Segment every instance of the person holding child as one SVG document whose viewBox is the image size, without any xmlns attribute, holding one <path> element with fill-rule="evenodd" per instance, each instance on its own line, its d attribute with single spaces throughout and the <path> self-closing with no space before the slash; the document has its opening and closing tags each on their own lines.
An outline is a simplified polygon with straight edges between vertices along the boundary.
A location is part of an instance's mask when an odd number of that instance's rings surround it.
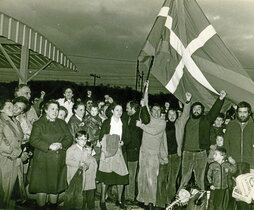
<svg viewBox="0 0 254 210">
<path fill-rule="evenodd" d="M 66 157 L 67 173 L 67 181 L 69 185 L 71 180 L 72 179 L 79 168 L 83 168 L 83 187 L 82 185 L 83 193 L 83 204 L 82 209 L 94 209 L 95 207 L 95 194 L 96 184 L 95 180 L 96 178 L 97 164 L 96 160 L 92 155 L 92 150 L 93 150 L 91 142 L 88 141 L 88 136 L 86 131 L 78 131 L 75 136 L 75 139 L 76 143 L 71 146 L 67 151 Z"/>
<path fill-rule="evenodd" d="M 229 199 L 228 183 L 229 175 L 235 173 L 236 171 L 236 163 L 234 159 L 230 157 L 227 159 L 226 153 L 226 149 L 223 147 L 217 147 L 214 152 L 214 162 L 209 165 L 207 176 L 211 191 L 208 209 L 211 210 L 215 209 L 226 210 L 228 209 Z"/>
</svg>

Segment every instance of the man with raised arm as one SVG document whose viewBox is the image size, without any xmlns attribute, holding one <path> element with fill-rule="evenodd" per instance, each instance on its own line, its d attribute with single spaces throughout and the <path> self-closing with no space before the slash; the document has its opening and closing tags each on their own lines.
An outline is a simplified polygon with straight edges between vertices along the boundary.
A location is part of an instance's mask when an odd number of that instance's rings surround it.
<svg viewBox="0 0 254 210">
<path fill-rule="evenodd" d="M 160 105 L 154 104 L 151 110 L 151 117 L 150 122 L 146 125 L 141 122 L 143 121 L 137 121 L 136 125 L 143 130 L 142 144 L 141 145 L 139 159 L 138 187 L 138 193 L 137 200 L 144 203 L 145 205 L 149 205 L 149 209 L 152 209 L 154 205 L 155 207 L 156 201 L 157 181 L 157 177 L 159 172 L 159 168 L 160 164 L 167 164 L 167 146 L 165 130 L 166 126 L 166 121 L 160 118 L 161 110 Z M 147 98 L 148 92 L 148 83 L 145 92 L 145 98 Z"/>
<path fill-rule="evenodd" d="M 192 172 L 194 172 L 195 179 L 195 183 L 200 189 L 204 190 L 205 186 L 204 185 L 204 180 L 205 172 L 207 161 L 207 151 L 210 145 L 210 129 L 214 121 L 220 112 L 226 95 L 226 91 L 222 90 L 218 98 L 210 110 L 205 116 L 204 111 L 204 107 L 202 103 L 198 102 L 193 103 L 191 107 L 191 116 L 188 121 L 185 127 L 185 135 L 183 147 L 182 172 L 182 178 L 179 190 L 185 187 L 188 183 L 192 175 Z"/>
</svg>

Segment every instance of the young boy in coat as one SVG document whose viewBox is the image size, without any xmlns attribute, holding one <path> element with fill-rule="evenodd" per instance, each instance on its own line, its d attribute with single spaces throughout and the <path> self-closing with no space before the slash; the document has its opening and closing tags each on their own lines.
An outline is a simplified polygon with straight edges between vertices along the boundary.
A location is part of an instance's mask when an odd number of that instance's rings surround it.
<svg viewBox="0 0 254 210">
<path fill-rule="evenodd" d="M 75 138 L 76 144 L 73 144 L 67 151 L 66 157 L 67 171 L 67 179 L 68 185 L 78 169 L 79 168 L 83 168 L 83 205 L 82 209 L 94 209 L 95 207 L 95 193 L 96 185 L 95 181 L 97 168 L 97 164 L 96 160 L 92 155 L 92 153 L 93 149 L 91 144 L 88 140 L 86 131 L 78 131 L 75 136 Z"/>
<path fill-rule="evenodd" d="M 211 191 L 208 209 L 211 210 L 215 209 L 226 210 L 228 207 L 229 200 L 228 185 L 229 177 L 230 173 L 235 173 L 236 171 L 236 163 L 234 159 L 230 158 L 229 157 L 227 161 L 226 154 L 226 149 L 223 147 L 218 147 L 215 149 L 214 156 L 214 162 L 209 165 L 209 169 L 207 174 L 208 182 L 210 183 L 210 187 Z"/>
</svg>

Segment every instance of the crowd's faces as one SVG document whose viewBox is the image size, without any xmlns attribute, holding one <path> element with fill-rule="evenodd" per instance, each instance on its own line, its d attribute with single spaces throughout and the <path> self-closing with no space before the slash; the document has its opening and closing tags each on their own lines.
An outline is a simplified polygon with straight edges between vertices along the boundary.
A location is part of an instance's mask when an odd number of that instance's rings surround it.
<svg viewBox="0 0 254 210">
<path fill-rule="evenodd" d="M 74 109 L 74 112 L 78 117 L 83 118 L 85 113 L 85 106 L 83 105 L 78 105 L 77 109 Z"/>
<path fill-rule="evenodd" d="M 12 117 L 13 115 L 13 104 L 10 102 L 6 102 L 2 110 L 1 111 L 1 112 L 6 114 L 7 116 Z"/>
<path fill-rule="evenodd" d="M 122 115 L 123 110 L 122 112 L 122 106 L 120 105 L 116 105 L 114 109 L 112 110 L 113 116 L 113 117 L 118 118 L 120 118 Z"/>
<path fill-rule="evenodd" d="M 59 110 L 58 114 L 58 118 L 64 120 L 65 120 L 66 116 L 67 118 L 67 113 L 63 110 Z"/>
<path fill-rule="evenodd" d="M 160 117 L 162 120 L 166 120 L 166 113 L 161 113 L 161 116 Z"/>
<path fill-rule="evenodd" d="M 157 119 L 160 118 L 161 112 L 161 108 L 158 106 L 153 106 L 151 110 L 151 113 L 152 117 Z"/>
<path fill-rule="evenodd" d="M 105 120 L 106 118 L 107 120 L 106 112 L 108 108 L 108 105 L 104 105 L 100 110 L 100 117 Z"/>
<path fill-rule="evenodd" d="M 98 109 L 101 109 L 105 104 L 105 102 L 101 101 L 98 103 Z"/>
<path fill-rule="evenodd" d="M 29 101 L 31 97 L 31 91 L 29 87 L 27 86 L 25 86 L 21 88 L 17 91 L 16 95 L 17 93 L 17 96 L 23 96 L 24 97 Z"/>
<path fill-rule="evenodd" d="M 175 122 L 177 118 L 177 115 L 175 110 L 169 110 L 168 113 L 168 120 L 171 122 Z"/>
<path fill-rule="evenodd" d="M 225 157 L 221 154 L 222 153 L 216 150 L 215 151 L 213 157 L 215 162 L 222 162 L 222 161 L 224 158 Z"/>
<path fill-rule="evenodd" d="M 178 117 L 181 117 L 182 114 L 182 110 L 178 109 L 178 111 L 177 109 Z"/>
<path fill-rule="evenodd" d="M 192 110 L 192 117 L 195 119 L 197 119 L 201 117 L 202 113 L 202 109 L 201 105 L 195 105 Z"/>
<path fill-rule="evenodd" d="M 23 113 L 26 107 L 26 104 L 25 104 L 21 102 L 16 102 L 13 106 L 13 116 L 17 116 Z"/>
<path fill-rule="evenodd" d="M 217 136 L 216 139 L 216 145 L 220 147 L 223 146 L 224 138 L 221 136 Z"/>
<path fill-rule="evenodd" d="M 88 155 L 92 155 L 93 150 L 92 147 L 86 147 L 86 152 L 87 150 Z"/>
<path fill-rule="evenodd" d="M 166 109 L 169 109 L 170 105 L 170 103 L 169 102 L 165 102 L 164 106 L 165 106 Z"/>
<path fill-rule="evenodd" d="M 241 122 L 247 122 L 249 119 L 250 115 L 249 111 L 247 107 L 241 107 L 243 108 L 238 108 L 237 115 L 237 119 Z"/>
<path fill-rule="evenodd" d="M 65 96 L 66 100 L 71 100 L 74 95 L 72 90 L 73 89 L 67 88 L 64 93 L 64 98 Z"/>
<path fill-rule="evenodd" d="M 134 108 L 131 108 L 130 103 L 127 103 L 126 107 L 126 111 L 129 116 L 133 115 L 135 112 Z"/>
<path fill-rule="evenodd" d="M 49 104 L 48 108 L 45 110 L 46 116 L 49 120 L 53 121 L 57 118 L 58 114 L 58 105 L 54 103 L 50 103 L 52 104 Z"/>
<path fill-rule="evenodd" d="M 85 135 L 81 135 L 83 136 L 80 136 L 77 138 L 76 139 L 77 144 L 81 147 L 84 147 L 87 141 L 87 137 Z"/>
<path fill-rule="evenodd" d="M 93 116 L 94 117 L 98 115 L 99 112 L 98 107 L 91 107 L 90 113 L 92 117 Z"/>
<path fill-rule="evenodd" d="M 87 93 L 87 97 L 91 97 L 92 95 L 92 91 L 88 90 Z"/>
<path fill-rule="evenodd" d="M 109 95 L 104 95 L 105 102 L 108 102 L 109 98 Z"/>
<path fill-rule="evenodd" d="M 88 100 L 86 103 L 86 106 L 87 110 L 91 110 L 91 109 L 93 102 L 92 100 Z"/>
<path fill-rule="evenodd" d="M 225 120 L 224 124 L 227 125 L 228 125 L 228 123 L 232 120 L 228 118 L 226 119 Z"/>
<path fill-rule="evenodd" d="M 214 122 L 214 126 L 218 128 L 222 127 L 223 123 L 224 123 L 224 119 L 220 117 L 217 117 L 215 121 Z"/>
</svg>

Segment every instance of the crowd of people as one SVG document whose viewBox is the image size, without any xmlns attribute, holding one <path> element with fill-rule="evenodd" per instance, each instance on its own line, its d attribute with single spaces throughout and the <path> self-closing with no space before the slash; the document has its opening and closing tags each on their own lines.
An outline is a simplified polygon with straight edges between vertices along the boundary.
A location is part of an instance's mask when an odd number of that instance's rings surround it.
<svg viewBox="0 0 254 210">
<path fill-rule="evenodd" d="M 92 91 L 87 91 L 86 101 L 74 97 L 72 88 L 68 87 L 64 88 L 62 98 L 44 101 L 45 92 L 41 91 L 41 98 L 31 103 L 31 91 L 28 85 L 19 85 L 15 90 L 13 101 L 1 96 L 0 106 L 0 208 L 7 208 L 14 195 L 17 202 L 21 204 L 32 198 L 37 202 L 38 209 L 45 209 L 46 205 L 54 210 L 67 197 L 63 194 L 74 183 L 74 179 L 82 173 L 82 182 L 78 182 L 82 193 L 81 209 L 95 209 L 95 195 L 100 195 L 100 209 L 106 210 L 108 201 L 115 199 L 115 204 L 121 209 L 125 209 L 127 205 L 139 205 L 147 209 L 164 209 L 175 200 L 182 189 L 187 189 L 191 186 L 201 191 L 210 191 L 210 196 L 208 204 L 203 204 L 204 208 L 225 210 L 238 209 L 251 210 L 252 205 L 236 200 L 232 196 L 235 176 L 246 173 L 254 173 L 254 123 L 252 118 L 251 106 L 246 102 L 240 102 L 235 108 L 235 114 L 227 118 L 220 112 L 227 94 L 223 89 L 211 109 L 206 111 L 202 103 L 198 102 L 192 102 L 192 94 L 187 92 L 183 103 L 179 102 L 179 108 L 173 108 L 167 100 L 164 107 L 157 104 L 150 105 L 148 101 L 148 82 L 144 92 L 144 97 L 138 102 L 131 100 L 125 105 L 118 103 L 107 94 L 101 101 L 94 101 Z M 115 188 L 116 196 L 112 197 Z"/>
</svg>

